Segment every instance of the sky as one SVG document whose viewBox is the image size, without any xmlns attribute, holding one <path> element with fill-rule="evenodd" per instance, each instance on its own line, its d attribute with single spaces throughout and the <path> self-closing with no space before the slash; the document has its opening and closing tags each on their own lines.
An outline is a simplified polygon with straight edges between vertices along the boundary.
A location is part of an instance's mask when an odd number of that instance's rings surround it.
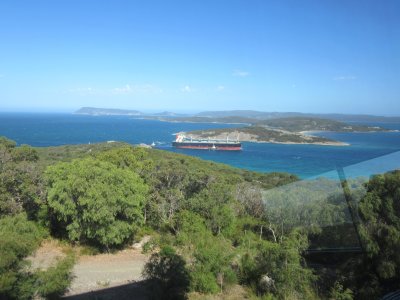
<svg viewBox="0 0 400 300">
<path fill-rule="evenodd" d="M 60 0 L 40 1 L 2 0 L 0 4 L 0 111 L 50 111 L 69 112 L 84 106 L 162 111 L 190 112 L 208 110 L 250 109 L 264 111 L 400 115 L 400 1 L 396 0 L 301 0 L 289 1 L 257 0 L 147 1 Z"/>
</svg>

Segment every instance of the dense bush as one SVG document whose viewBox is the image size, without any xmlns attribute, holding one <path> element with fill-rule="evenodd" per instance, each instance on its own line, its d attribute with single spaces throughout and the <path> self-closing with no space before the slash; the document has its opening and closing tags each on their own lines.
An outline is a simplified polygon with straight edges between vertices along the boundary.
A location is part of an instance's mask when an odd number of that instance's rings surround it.
<svg viewBox="0 0 400 300">
<path fill-rule="evenodd" d="M 0 296 L 6 297 L 20 298 L 21 288 L 29 279 L 29 276 L 23 271 L 27 266 L 27 262 L 23 259 L 31 254 L 39 245 L 43 235 L 35 223 L 28 221 L 25 214 L 20 214 L 15 216 L 8 216 L 0 219 Z M 30 290 L 28 294 L 32 293 Z"/>
<path fill-rule="evenodd" d="M 189 289 L 190 280 L 188 271 L 186 268 L 186 264 L 183 258 L 177 254 L 173 248 L 165 246 L 158 253 L 154 253 L 146 264 L 143 271 L 144 278 L 149 280 L 149 283 L 151 287 L 151 294 L 154 299 L 186 299 L 186 294 Z"/>
<path fill-rule="evenodd" d="M 96 243 L 107 248 L 120 245 L 130 238 L 138 227 L 143 224 L 143 214 L 142 210 L 145 203 L 148 188 L 137 174 L 127 169 L 121 169 L 110 163 L 90 158 L 71 161 L 71 163 L 61 163 L 48 167 L 46 174 L 48 189 L 47 203 L 55 230 L 65 230 L 67 237 L 72 241 Z"/>
</svg>

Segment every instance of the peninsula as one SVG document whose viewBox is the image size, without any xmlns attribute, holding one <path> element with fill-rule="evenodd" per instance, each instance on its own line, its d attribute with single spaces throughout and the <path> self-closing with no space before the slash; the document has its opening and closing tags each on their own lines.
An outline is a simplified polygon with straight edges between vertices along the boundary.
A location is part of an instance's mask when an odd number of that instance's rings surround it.
<svg viewBox="0 0 400 300">
<path fill-rule="evenodd" d="M 215 129 L 192 131 L 184 133 L 189 137 L 203 139 L 207 138 L 214 139 L 223 139 L 236 140 L 238 139 L 243 142 L 271 143 L 288 144 L 311 144 L 331 146 L 347 146 L 349 144 L 320 137 L 309 135 L 303 133 L 286 131 L 286 130 L 275 129 L 259 126 L 246 126 L 246 127 Z"/>
<path fill-rule="evenodd" d="M 334 120 L 320 118 L 306 117 L 293 117 L 270 119 L 256 119 L 237 116 L 223 117 L 199 117 L 196 116 L 192 117 L 166 118 L 157 118 L 157 120 L 171 122 L 207 123 L 239 124 L 265 127 L 272 129 L 278 129 L 293 132 L 316 131 L 354 132 L 378 132 L 376 131 L 384 132 L 391 131 L 385 128 L 377 126 L 371 126 L 342 122 Z"/>
</svg>

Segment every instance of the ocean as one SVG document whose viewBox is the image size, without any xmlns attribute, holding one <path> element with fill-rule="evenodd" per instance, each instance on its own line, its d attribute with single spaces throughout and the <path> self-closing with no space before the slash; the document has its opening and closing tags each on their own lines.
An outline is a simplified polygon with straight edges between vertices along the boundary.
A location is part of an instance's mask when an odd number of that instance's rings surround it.
<svg viewBox="0 0 400 300">
<path fill-rule="evenodd" d="M 390 169 L 400 168 L 400 158 L 396 153 L 400 151 L 400 132 L 348 133 L 322 132 L 313 134 L 348 143 L 349 146 L 292 145 L 261 143 L 243 143 L 243 151 L 234 152 L 181 149 L 176 149 L 170 146 L 176 132 L 203 129 L 237 127 L 231 124 L 220 124 L 176 123 L 139 119 L 127 116 L 93 116 L 66 114 L 0 113 L 0 135 L 14 140 L 19 144 L 27 144 L 39 147 L 64 145 L 69 144 L 83 144 L 110 141 L 122 141 L 134 144 L 144 143 L 149 144 L 156 143 L 156 148 L 198 157 L 204 159 L 223 163 L 240 168 L 262 172 L 287 172 L 295 174 L 302 178 L 312 178 L 320 176 L 330 177 L 329 172 L 338 168 L 352 169 L 348 176 L 367 176 Z M 381 126 L 395 130 L 400 130 L 400 123 L 367 123 L 373 126 Z M 352 165 L 364 166 L 359 168 L 351 168 Z"/>
</svg>

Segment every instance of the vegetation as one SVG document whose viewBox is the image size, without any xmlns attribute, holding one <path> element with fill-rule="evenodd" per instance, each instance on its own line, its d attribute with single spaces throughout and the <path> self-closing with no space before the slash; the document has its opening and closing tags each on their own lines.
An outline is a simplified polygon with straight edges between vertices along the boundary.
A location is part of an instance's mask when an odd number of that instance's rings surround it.
<svg viewBox="0 0 400 300">
<path fill-rule="evenodd" d="M 143 273 L 144 278 L 150 279 L 151 292 L 153 299 L 185 299 L 188 291 L 190 282 L 188 270 L 186 268 L 186 263 L 182 257 L 177 254 L 173 248 L 169 247 L 163 247 L 159 252 L 153 253 L 149 261 L 144 268 Z"/>
<path fill-rule="evenodd" d="M 360 179 L 347 182 L 353 203 L 349 206 L 340 183 L 325 179 L 298 182 L 296 176 L 279 173 L 262 174 L 233 168 L 224 165 L 159 150 L 138 148 L 119 143 L 55 147 L 36 149 L 26 146 L 16 147 L 14 142 L 1 137 L 0 147 L 0 298 L 28 299 L 34 296 L 55 297 L 63 293 L 70 283 L 74 257 L 71 253 L 46 270 L 35 270 L 29 267 L 27 257 L 38 248 L 44 236 L 50 234 L 73 244 L 78 243 L 103 251 L 122 248 L 141 231 L 152 232 L 153 237 L 144 248 L 152 254 L 143 272 L 154 298 L 167 295 L 172 299 L 185 299 L 190 292 L 205 294 L 223 293 L 235 284 L 245 286 L 249 297 L 264 299 L 364 299 L 377 298 L 389 291 L 399 289 L 400 275 L 400 171 L 377 176 L 365 184 Z M 361 246 L 364 252 L 352 254 L 309 254 L 310 249 L 338 248 L 338 246 L 356 248 Z M 352 216 L 359 216 L 354 227 L 352 223 Z"/>
<path fill-rule="evenodd" d="M 38 295 L 48 298 L 56 297 L 62 294 L 70 284 L 72 279 L 70 275 L 74 262 L 74 255 L 71 253 L 65 258 L 61 260 L 54 266 L 46 270 L 33 270 L 29 267 L 29 263 L 25 258 L 38 248 L 45 233 L 34 222 L 28 221 L 25 214 L 22 213 L 14 216 L 6 216 L 0 219 L 0 299 L 31 299 L 34 295 Z"/>
<path fill-rule="evenodd" d="M 264 117 L 258 116 L 248 117 L 232 115 L 233 116 L 208 117 L 204 116 L 165 118 L 158 118 L 159 120 L 166 121 L 186 122 L 203 123 L 225 123 L 249 125 L 256 127 L 267 127 L 271 130 L 276 129 L 292 132 L 313 131 L 325 131 L 348 132 L 364 132 L 387 131 L 387 129 L 380 127 L 374 127 L 347 123 L 327 118 L 303 116 L 283 116 L 277 117 L 272 115 L 272 117 Z"/>
<path fill-rule="evenodd" d="M 240 141 L 261 142 L 284 143 L 294 143 L 317 144 L 340 144 L 340 143 L 326 138 L 306 135 L 285 131 L 258 126 L 249 126 L 245 127 L 235 128 L 213 129 L 193 131 L 186 133 L 190 136 L 204 138 L 211 138 L 224 139 L 228 136 L 232 141 L 239 137 Z"/>
<path fill-rule="evenodd" d="M 266 120 L 263 120 L 258 123 L 264 125 L 274 128 L 276 128 L 294 132 L 307 131 L 325 131 L 348 132 L 360 132 L 381 131 L 385 131 L 387 130 L 379 127 L 371 127 L 362 125 L 352 124 L 348 124 L 343 122 L 326 119 L 319 118 L 301 117 L 291 117 L 289 118 L 282 118 Z"/>
<path fill-rule="evenodd" d="M 61 233 L 66 232 L 68 239 L 72 241 L 96 243 L 107 248 L 121 244 L 131 237 L 137 228 L 142 225 L 143 221 L 142 209 L 144 205 L 147 191 L 147 187 L 137 174 L 127 169 L 119 168 L 113 164 L 92 158 L 85 158 L 66 163 L 61 163 L 47 168 L 45 175 L 48 191 L 47 200 L 48 214 L 52 224 L 53 233 Z"/>
</svg>

